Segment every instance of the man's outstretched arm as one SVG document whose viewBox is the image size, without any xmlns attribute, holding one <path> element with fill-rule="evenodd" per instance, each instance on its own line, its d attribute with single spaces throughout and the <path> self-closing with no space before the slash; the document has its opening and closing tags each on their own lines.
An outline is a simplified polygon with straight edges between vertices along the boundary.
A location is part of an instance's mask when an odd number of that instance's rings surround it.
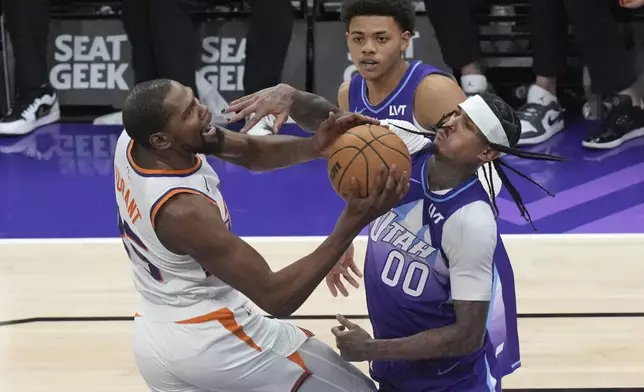
<svg viewBox="0 0 644 392">
<path fill-rule="evenodd" d="M 333 112 L 339 115 L 348 113 L 337 107 L 321 96 L 299 90 L 295 90 L 293 94 L 293 103 L 290 112 L 290 117 L 303 129 L 310 132 L 314 132 L 327 117 L 329 112 Z"/>
<path fill-rule="evenodd" d="M 252 136 L 242 133 L 230 131 L 220 127 L 215 127 L 210 133 L 205 135 L 205 144 L 204 149 L 210 154 L 232 163 L 242 166 L 254 171 L 265 171 L 277 169 L 316 159 L 325 157 L 325 152 L 341 134 L 358 125 L 378 122 L 360 115 L 351 113 L 339 116 L 332 112 L 327 112 L 313 136 L 304 138 L 286 135 Z"/>
<path fill-rule="evenodd" d="M 223 113 L 235 113 L 229 120 L 233 122 L 248 119 L 240 132 L 244 133 L 254 126 L 264 117 L 271 114 L 277 117 L 272 131 L 276 133 L 285 122 L 289 116 L 304 130 L 310 132 L 315 132 L 320 125 L 328 116 L 330 111 L 338 115 L 347 113 L 320 96 L 295 89 L 294 87 L 285 84 L 281 84 L 238 99 L 232 102 L 228 108 L 224 109 Z M 248 118 L 253 114 L 253 118 Z"/>
</svg>

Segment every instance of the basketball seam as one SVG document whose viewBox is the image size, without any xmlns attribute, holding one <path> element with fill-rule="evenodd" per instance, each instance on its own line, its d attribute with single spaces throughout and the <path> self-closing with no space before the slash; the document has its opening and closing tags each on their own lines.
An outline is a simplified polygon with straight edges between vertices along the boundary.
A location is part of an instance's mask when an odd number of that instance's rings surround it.
<svg viewBox="0 0 644 392">
<path fill-rule="evenodd" d="M 366 156 L 364 154 L 360 148 L 358 151 L 351 159 L 347 164 L 338 181 L 338 190 L 342 189 L 341 188 L 342 181 L 344 177 L 350 166 L 357 157 L 358 155 L 362 155 L 365 160 L 365 166 L 368 167 L 367 160 Z M 346 146 L 339 150 L 341 150 L 347 148 L 357 148 L 354 146 Z"/>
<path fill-rule="evenodd" d="M 411 160 L 409 160 L 407 155 L 400 151 L 386 144 L 379 140 L 377 140 L 380 144 L 386 147 L 391 150 L 396 152 L 403 156 L 405 159 L 411 162 Z"/>
<path fill-rule="evenodd" d="M 381 142 L 379 139 L 384 137 L 385 136 L 390 135 L 388 134 L 382 135 L 378 137 L 376 137 L 373 133 L 371 129 L 371 124 L 369 124 L 368 129 L 371 135 L 374 139 L 371 141 L 373 142 L 377 141 L 384 146 L 385 146 L 399 153 L 405 157 L 407 160 L 407 157 L 399 151 L 392 148 Z M 390 169 L 390 168 L 386 161 L 376 149 L 370 146 L 372 151 L 378 156 L 388 169 Z M 371 145 L 371 143 L 368 144 Z"/>
<path fill-rule="evenodd" d="M 350 131 L 346 132 L 358 138 L 364 142 L 365 144 L 360 150 L 361 153 L 366 147 L 371 147 L 371 150 L 378 156 L 388 169 L 390 169 L 389 165 L 387 163 L 377 151 L 373 148 L 371 146 L 372 143 L 379 140 L 380 139 L 390 134 L 388 133 L 376 137 L 371 130 L 371 125 L 373 124 L 368 124 L 368 129 L 373 138 L 371 141 L 366 141 L 365 139 L 358 135 L 353 133 Z M 380 142 L 380 143 L 384 145 L 384 143 Z M 365 155 L 365 160 L 367 160 L 366 157 Z M 368 167 L 368 163 L 366 166 Z"/>
<path fill-rule="evenodd" d="M 350 166 L 357 157 L 358 155 L 362 155 L 365 160 L 365 166 L 367 183 L 366 188 L 368 193 L 369 187 L 369 169 L 368 160 L 363 150 L 368 147 L 378 156 L 389 170 L 389 165 L 378 152 L 378 151 L 370 146 L 373 142 L 378 141 L 385 146 L 385 144 L 378 140 L 393 133 L 390 132 L 376 137 L 371 130 L 371 124 L 368 124 L 368 129 L 373 139 L 369 142 L 362 137 L 350 131 L 345 132 L 363 141 L 364 145 L 360 148 L 353 146 L 346 146 L 339 149 L 332 153 L 328 158 L 328 160 L 341 151 L 345 149 L 357 149 L 356 153 L 346 165 L 342 174 L 339 179 L 337 184 L 338 190 L 340 190 L 343 179 Z M 395 151 L 400 152 L 392 148 Z"/>
<path fill-rule="evenodd" d="M 331 160 L 332 157 L 341 151 L 345 149 L 355 149 L 359 151 L 357 152 L 361 152 L 362 150 L 361 148 L 354 146 L 345 146 L 341 148 L 332 153 L 327 159 L 327 160 Z"/>
</svg>

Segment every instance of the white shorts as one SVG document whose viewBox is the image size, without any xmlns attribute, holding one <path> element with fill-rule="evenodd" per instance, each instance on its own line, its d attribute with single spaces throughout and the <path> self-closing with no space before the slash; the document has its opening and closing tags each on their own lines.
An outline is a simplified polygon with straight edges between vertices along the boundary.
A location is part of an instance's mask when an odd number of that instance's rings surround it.
<svg viewBox="0 0 644 392">
<path fill-rule="evenodd" d="M 338 391 L 357 392 L 376 391 L 375 386 L 359 369 L 341 359 L 335 351 L 290 323 L 264 317 L 252 317 L 251 323 L 236 324 L 235 315 L 228 311 L 230 317 L 222 319 L 221 311 L 216 318 L 203 316 L 186 323 L 159 322 L 140 317 L 134 319 L 133 348 L 137 365 L 151 392 L 204 392 L 208 391 L 227 392 L 285 392 L 294 391 L 307 392 Z"/>
</svg>

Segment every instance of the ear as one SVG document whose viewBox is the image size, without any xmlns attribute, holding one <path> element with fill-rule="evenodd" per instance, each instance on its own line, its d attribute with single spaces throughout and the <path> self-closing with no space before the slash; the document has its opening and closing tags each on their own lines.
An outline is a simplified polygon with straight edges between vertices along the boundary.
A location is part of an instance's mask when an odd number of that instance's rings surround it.
<svg viewBox="0 0 644 392">
<path fill-rule="evenodd" d="M 411 39 L 412 34 L 411 33 L 410 31 L 406 31 L 401 34 L 401 52 L 405 52 L 409 46 Z"/>
<path fill-rule="evenodd" d="M 500 157 L 500 152 L 492 148 L 488 147 L 487 147 L 478 155 L 478 159 L 483 163 L 490 162 Z"/>
<path fill-rule="evenodd" d="M 161 132 L 157 132 L 152 134 L 149 137 L 149 142 L 151 146 L 157 149 L 164 149 L 169 147 L 170 146 L 170 142 L 166 135 Z"/>
<path fill-rule="evenodd" d="M 345 32 L 345 39 L 347 46 L 348 48 L 349 46 L 349 32 Z"/>
</svg>

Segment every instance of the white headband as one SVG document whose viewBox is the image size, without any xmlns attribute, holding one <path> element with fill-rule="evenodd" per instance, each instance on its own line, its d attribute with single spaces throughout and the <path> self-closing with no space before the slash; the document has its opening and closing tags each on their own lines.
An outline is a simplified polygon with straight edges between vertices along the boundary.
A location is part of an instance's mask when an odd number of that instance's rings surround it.
<svg viewBox="0 0 644 392">
<path fill-rule="evenodd" d="M 473 95 L 459 105 L 463 111 L 465 111 L 470 118 L 489 142 L 507 147 L 510 147 L 507 136 L 500 121 L 492 110 L 480 95 Z"/>
</svg>

